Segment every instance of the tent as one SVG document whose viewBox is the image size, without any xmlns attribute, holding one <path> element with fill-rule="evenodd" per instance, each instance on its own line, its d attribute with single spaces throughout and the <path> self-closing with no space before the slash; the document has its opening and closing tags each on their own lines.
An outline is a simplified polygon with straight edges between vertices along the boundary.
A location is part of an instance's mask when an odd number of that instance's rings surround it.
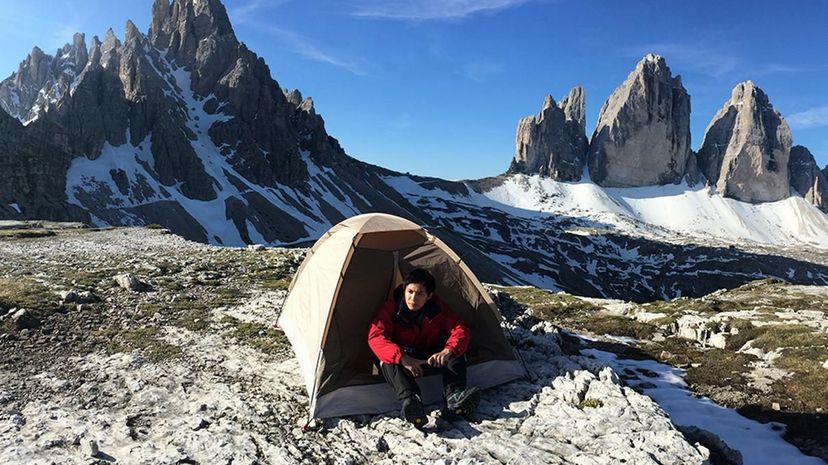
<svg viewBox="0 0 828 465">
<path fill-rule="evenodd" d="M 372 213 L 351 217 L 334 226 L 316 242 L 294 276 L 278 323 L 289 339 L 297 357 L 310 399 L 310 418 L 321 418 L 361 414 L 377 414 L 399 408 L 398 401 L 378 370 L 378 364 L 367 343 L 368 326 L 376 311 L 413 268 L 425 268 L 435 276 L 437 283 L 436 293 L 470 326 L 472 338 L 469 350 L 468 383 L 484 389 L 524 376 L 524 372 L 500 326 L 501 316 L 495 304 L 472 272 L 446 244 L 411 221 L 388 214 Z M 424 403 L 437 402 L 441 396 L 441 382 L 439 374 L 419 378 Z"/>
</svg>

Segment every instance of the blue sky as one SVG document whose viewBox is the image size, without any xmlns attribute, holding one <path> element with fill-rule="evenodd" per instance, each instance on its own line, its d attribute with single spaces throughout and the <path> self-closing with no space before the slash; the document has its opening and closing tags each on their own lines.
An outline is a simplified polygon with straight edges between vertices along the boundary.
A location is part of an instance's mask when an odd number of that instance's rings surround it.
<svg viewBox="0 0 828 465">
<path fill-rule="evenodd" d="M 514 135 L 518 118 L 538 112 L 546 93 L 558 99 L 576 84 L 585 86 L 588 135 L 593 131 L 601 104 L 647 51 L 663 54 L 674 74 L 680 74 L 691 97 L 691 127 L 694 149 L 699 147 L 707 124 L 738 82 L 750 79 L 763 88 L 792 127 L 794 142 L 810 148 L 821 167 L 828 164 L 828 25 L 828 1 L 720 1 L 425 0 L 225 0 L 237 37 L 266 60 L 279 84 L 313 97 L 330 133 L 356 158 L 400 171 L 452 179 L 468 179 L 496 175 L 506 170 L 514 153 Z M 150 19 L 151 1 L 56 0 L 0 1 L 4 14 L 0 19 L 0 76 L 9 76 L 35 44 L 51 54 L 77 31 L 102 36 L 109 26 L 121 37 L 128 18 L 146 32 Z"/>
</svg>

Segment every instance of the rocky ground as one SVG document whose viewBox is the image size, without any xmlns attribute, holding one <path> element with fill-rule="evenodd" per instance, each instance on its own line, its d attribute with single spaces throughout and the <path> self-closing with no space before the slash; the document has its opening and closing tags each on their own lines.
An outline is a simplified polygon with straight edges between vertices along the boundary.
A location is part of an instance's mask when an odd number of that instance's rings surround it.
<svg viewBox="0 0 828 465">
<path fill-rule="evenodd" d="M 824 389 L 828 380 L 828 287 L 793 285 L 777 280 L 761 280 L 730 290 L 721 290 L 697 299 L 686 298 L 638 304 L 614 300 L 580 298 L 562 293 L 553 293 L 533 288 L 507 288 L 510 297 L 502 301 L 501 308 L 509 306 L 511 301 L 518 306 L 529 304 L 534 315 L 580 333 L 596 335 L 601 341 L 591 345 L 632 358 L 654 359 L 682 369 L 694 391 L 762 422 L 774 421 L 787 425 L 785 438 L 807 453 L 828 460 L 828 399 Z"/>
<path fill-rule="evenodd" d="M 478 416 L 473 422 L 443 420 L 436 408 L 430 411 L 430 426 L 423 432 L 410 428 L 395 414 L 328 420 L 305 432 L 308 400 L 296 361 L 282 333 L 273 326 L 290 279 L 305 251 L 285 249 L 227 249 L 189 242 L 159 229 L 55 229 L 53 225 L 22 229 L 18 225 L 0 230 L 0 463 L 464 463 L 694 464 L 739 462 L 738 455 L 707 433 L 676 427 L 656 403 L 629 386 L 629 373 L 612 371 L 602 360 L 579 353 L 579 342 L 559 330 L 557 325 L 604 334 L 629 334 L 628 328 L 655 327 L 649 335 L 636 334 L 639 340 L 679 341 L 659 325 L 641 320 L 643 314 L 667 311 L 615 302 L 596 302 L 524 288 L 495 288 L 507 322 L 532 377 L 487 391 Z M 759 360 L 753 348 L 769 354 L 773 349 L 757 342 L 740 352 Z M 780 356 L 767 366 L 797 374 Z M 582 327 L 588 311 L 607 327 Z M 688 357 L 688 377 L 693 377 L 694 351 L 669 353 Z M 779 413 L 791 412 L 798 403 L 780 402 Z M 646 354 L 644 342 L 624 349 Z"/>
</svg>

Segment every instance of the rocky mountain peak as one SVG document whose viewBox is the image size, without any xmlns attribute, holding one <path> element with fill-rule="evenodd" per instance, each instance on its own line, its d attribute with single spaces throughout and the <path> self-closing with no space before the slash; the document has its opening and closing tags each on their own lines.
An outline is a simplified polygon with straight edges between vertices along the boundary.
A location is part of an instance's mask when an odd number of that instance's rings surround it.
<svg viewBox="0 0 828 465">
<path fill-rule="evenodd" d="M 180 65 L 190 69 L 205 61 L 210 54 L 218 53 L 224 56 L 233 55 L 233 50 L 239 45 L 225 8 L 219 0 L 173 0 L 171 4 L 166 0 L 156 0 L 153 5 L 149 37 L 151 44 L 160 50 L 165 50 L 178 61 Z"/>
<path fill-rule="evenodd" d="M 295 107 L 299 107 L 302 103 L 303 100 L 301 92 L 297 89 L 290 90 L 284 89 L 283 91 L 286 99 L 290 103 Z"/>
<path fill-rule="evenodd" d="M 130 42 L 137 40 L 140 40 L 143 36 L 135 24 L 131 20 L 127 20 L 125 27 L 125 31 L 124 40 L 125 43 Z"/>
<path fill-rule="evenodd" d="M 546 95 L 539 114 L 521 119 L 516 132 L 516 154 L 509 169 L 510 172 L 520 172 L 530 174 L 538 174 L 562 181 L 576 181 L 581 178 L 588 144 L 584 127 L 584 104 L 583 89 L 579 86 L 572 89 L 558 104 L 551 95 Z"/>
<path fill-rule="evenodd" d="M 603 186 L 629 187 L 673 183 L 677 183 L 683 178 L 687 161 L 690 156 L 690 99 L 678 76 L 674 78 L 663 57 L 655 54 L 648 54 L 640 61 L 626 79 L 605 102 L 599 114 L 599 120 L 591 140 L 588 160 L 590 175 L 594 181 Z"/>
<path fill-rule="evenodd" d="M 58 50 L 57 57 L 61 60 L 64 71 L 71 69 L 71 74 L 76 75 L 80 73 L 88 60 L 88 52 L 85 41 L 85 35 L 82 33 L 75 33 L 71 44 L 68 43 Z"/>
<path fill-rule="evenodd" d="M 781 200 L 790 196 L 789 171 L 788 165 L 792 142 L 790 129 L 779 112 L 774 109 L 764 91 L 751 81 L 746 81 L 736 85 L 732 91 L 731 97 L 717 113 L 707 128 L 702 146 L 698 154 L 700 168 L 707 178 L 723 195 L 740 200 L 752 202 L 764 202 Z"/>
<path fill-rule="evenodd" d="M 791 188 L 795 190 L 811 203 L 824 212 L 828 212 L 828 179 L 823 172 L 819 168 L 811 152 L 804 146 L 799 145 L 791 147 L 789 164 Z"/>
</svg>

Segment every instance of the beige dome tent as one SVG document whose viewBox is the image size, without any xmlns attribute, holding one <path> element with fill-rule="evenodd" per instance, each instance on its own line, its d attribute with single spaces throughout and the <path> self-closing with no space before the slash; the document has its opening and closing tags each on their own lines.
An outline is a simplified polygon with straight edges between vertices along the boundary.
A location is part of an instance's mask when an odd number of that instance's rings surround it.
<svg viewBox="0 0 828 465">
<path fill-rule="evenodd" d="M 468 383 L 483 388 L 491 387 L 523 376 L 524 372 L 500 326 L 501 315 L 490 297 L 470 270 L 448 246 L 413 222 L 387 214 L 374 213 L 355 216 L 334 226 L 315 243 L 294 277 L 279 322 L 290 341 L 297 357 L 310 399 L 310 418 L 318 418 L 387 412 L 398 408 L 398 403 L 390 387 L 378 372 L 376 360 L 367 343 L 368 326 L 376 311 L 402 281 L 405 274 L 415 268 L 424 268 L 433 273 L 437 281 L 437 294 L 453 308 L 472 330 L 472 338 L 469 350 Z M 440 400 L 441 384 L 438 374 L 419 379 L 426 404 Z"/>
</svg>

